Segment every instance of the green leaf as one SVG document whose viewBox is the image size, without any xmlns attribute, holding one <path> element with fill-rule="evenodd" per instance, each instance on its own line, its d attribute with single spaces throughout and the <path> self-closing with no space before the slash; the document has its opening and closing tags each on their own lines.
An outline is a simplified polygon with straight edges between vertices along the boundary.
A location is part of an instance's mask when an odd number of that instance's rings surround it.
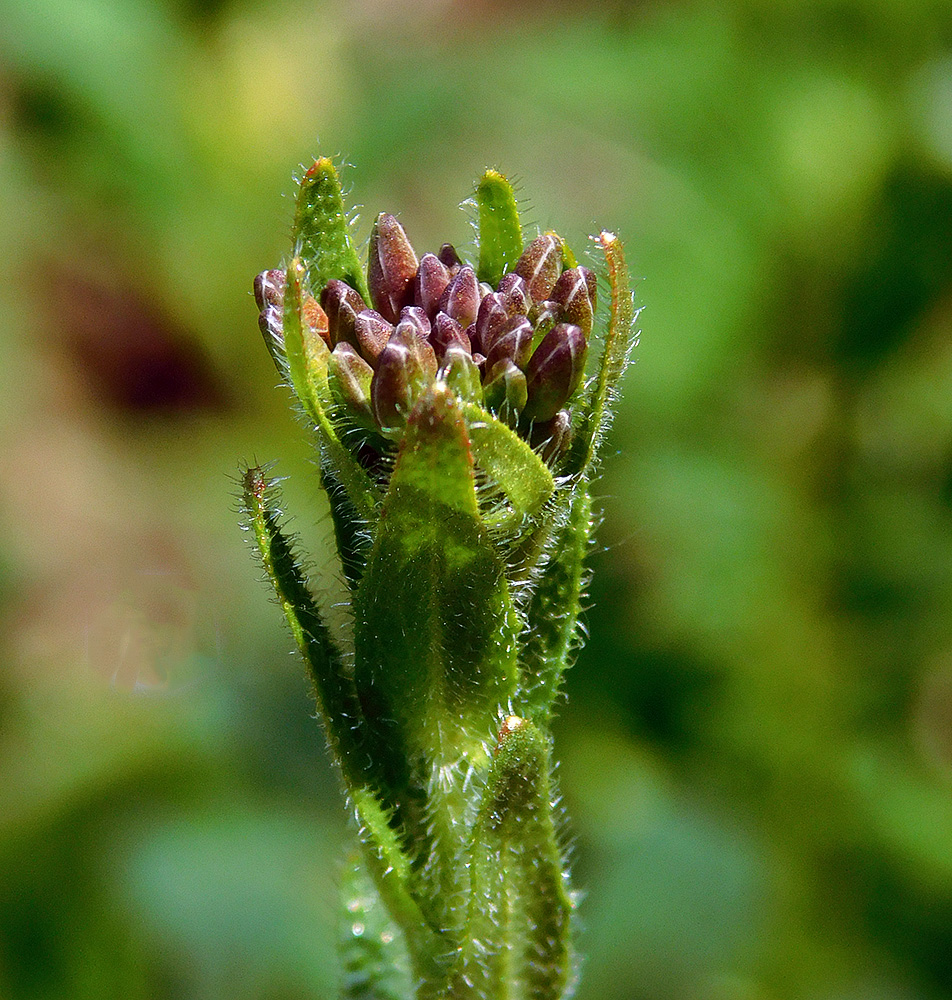
<svg viewBox="0 0 952 1000">
<path fill-rule="evenodd" d="M 333 404 L 328 381 L 329 348 L 305 319 L 305 270 L 301 261 L 296 257 L 288 264 L 284 300 L 284 342 L 292 386 L 305 411 L 319 429 L 325 460 L 333 467 L 334 476 L 344 489 L 358 516 L 366 520 L 375 516 L 379 501 L 379 494 L 366 472 L 348 448 L 341 442 L 336 429 L 328 414 Z"/>
<path fill-rule="evenodd" d="M 581 607 L 581 592 L 585 576 L 584 561 L 590 546 L 592 525 L 591 502 L 586 480 L 578 480 L 570 486 L 570 502 L 563 522 L 552 534 L 545 548 L 545 556 L 526 613 L 523 647 L 520 656 L 521 677 L 519 698 L 514 707 L 538 725 L 547 727 L 551 720 L 552 706 L 578 637 L 578 619 Z"/>
<path fill-rule="evenodd" d="M 354 507 L 329 463 L 324 461 L 321 470 L 321 482 L 329 503 L 337 551 L 345 579 L 352 592 L 357 585 L 363 572 L 371 545 L 366 521 L 356 514 Z"/>
<path fill-rule="evenodd" d="M 612 417 L 611 407 L 617 395 L 621 378 L 628 364 L 635 341 L 635 325 L 636 314 L 622 242 L 612 233 L 604 231 L 596 238 L 605 255 L 611 292 L 610 316 L 596 378 L 586 397 L 583 409 L 584 417 L 576 437 L 567 466 L 571 471 L 580 472 L 591 468 L 600 445 L 610 425 Z"/>
<path fill-rule="evenodd" d="M 465 797 L 439 805 L 449 813 L 434 818 L 433 773 L 448 775 L 463 762 L 484 759 L 483 743 L 498 710 L 513 695 L 516 679 L 516 637 L 519 627 L 502 565 L 478 513 L 470 443 L 458 400 L 446 386 L 438 382 L 425 392 L 411 413 L 380 516 L 374 547 L 355 599 L 355 680 L 371 743 L 369 749 L 390 781 L 386 803 L 394 807 L 411 840 L 428 845 L 431 825 L 450 831 L 468 810 Z M 416 826 L 413 796 L 428 795 L 429 809 L 422 829 Z M 458 776 L 460 785 L 466 780 L 465 767 Z"/>
<path fill-rule="evenodd" d="M 477 208 L 479 259 L 476 274 L 480 281 L 489 283 L 494 289 L 505 272 L 512 269 L 523 251 L 523 241 L 518 209 L 513 188 L 507 179 L 497 171 L 490 169 L 485 172 L 476 189 L 475 200 Z"/>
<path fill-rule="evenodd" d="M 344 205 L 339 178 L 330 158 L 319 158 L 306 172 L 300 186 L 292 230 L 294 253 L 305 261 L 309 286 L 317 295 L 331 279 L 342 280 L 360 293 L 366 303 L 370 302 L 365 277 L 351 238 L 349 223 Z"/>
<path fill-rule="evenodd" d="M 362 765 L 364 754 L 360 746 L 360 736 L 351 723 L 358 711 L 356 693 L 347 672 L 341 652 L 333 640 L 308 588 L 304 572 L 294 555 L 291 543 L 278 525 L 277 489 L 258 466 L 246 470 L 243 479 L 243 502 L 248 520 L 263 567 L 274 589 L 295 641 L 304 658 L 313 686 L 316 703 L 333 756 L 339 764 L 346 783 L 352 788 L 363 783 Z"/>
<path fill-rule="evenodd" d="M 342 972 L 341 1000 L 412 1000 L 412 990 L 409 963 L 402 932 L 391 919 L 372 880 L 360 858 L 355 853 L 344 867 L 341 891 L 343 905 L 341 914 L 340 949 Z"/>
<path fill-rule="evenodd" d="M 470 911 L 459 959 L 448 995 L 460 1000 L 494 998 L 532 998 L 536 1000 L 560 1000 L 572 975 L 573 958 L 570 943 L 572 901 L 567 889 L 563 862 L 552 817 L 549 742 L 533 724 L 514 716 L 506 720 L 496 750 L 478 819 L 473 829 L 470 870 L 471 882 Z"/>
<path fill-rule="evenodd" d="M 462 408 L 475 460 L 479 467 L 504 493 L 511 507 L 510 511 L 503 510 L 486 517 L 487 523 L 493 524 L 513 519 L 517 522 L 538 514 L 555 489 L 551 471 L 521 436 L 475 403 L 463 402 Z"/>
</svg>

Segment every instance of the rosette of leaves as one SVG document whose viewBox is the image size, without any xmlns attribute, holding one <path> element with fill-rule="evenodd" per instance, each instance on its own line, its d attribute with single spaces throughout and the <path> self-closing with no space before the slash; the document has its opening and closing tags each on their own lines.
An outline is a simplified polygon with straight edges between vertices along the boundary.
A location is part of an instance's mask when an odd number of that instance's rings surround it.
<svg viewBox="0 0 952 1000">
<path fill-rule="evenodd" d="M 419 257 L 396 218 L 382 213 L 373 225 L 366 270 L 360 265 L 334 164 L 322 157 L 303 176 L 296 207 L 291 258 L 254 280 L 260 327 L 278 369 L 293 392 L 315 438 L 350 605 L 350 628 L 336 635 L 310 587 L 293 542 L 282 526 L 276 486 L 259 467 L 243 475 L 247 525 L 312 679 L 318 712 L 357 822 L 360 843 L 345 884 L 343 997 L 559 998 L 571 991 L 576 962 L 571 940 L 573 901 L 553 793 L 550 722 L 561 679 L 579 644 L 578 618 L 593 524 L 590 488 L 613 399 L 633 345 L 635 314 L 621 242 L 609 231 L 595 237 L 609 300 L 599 310 L 596 279 L 555 232 L 525 240 L 512 187 L 499 172 L 487 171 L 474 193 L 477 260 L 466 263 L 450 244 Z"/>
</svg>

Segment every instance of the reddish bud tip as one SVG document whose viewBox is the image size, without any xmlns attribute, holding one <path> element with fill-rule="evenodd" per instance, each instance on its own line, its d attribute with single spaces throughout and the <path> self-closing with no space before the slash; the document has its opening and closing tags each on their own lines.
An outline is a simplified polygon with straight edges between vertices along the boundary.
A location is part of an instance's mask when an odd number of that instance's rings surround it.
<svg viewBox="0 0 952 1000">
<path fill-rule="evenodd" d="M 414 328 L 421 339 L 428 340 L 431 332 L 431 326 L 430 321 L 425 311 L 420 306 L 405 306 L 401 311 L 399 319 L 400 323 L 410 323 Z"/>
<path fill-rule="evenodd" d="M 368 284 L 373 306 L 390 322 L 397 322 L 401 309 L 412 301 L 414 279 L 418 269 L 418 260 L 402 226 L 392 215 L 381 213 L 374 226 L 370 241 L 368 269 Z"/>
<path fill-rule="evenodd" d="M 440 311 L 436 316 L 431 333 L 430 340 L 438 358 L 442 361 L 445 352 L 452 346 L 463 350 L 471 355 L 471 346 L 469 338 L 457 321 Z"/>
<path fill-rule="evenodd" d="M 572 324 L 560 323 L 547 334 L 531 357 L 526 368 L 526 375 L 529 397 L 524 416 L 536 421 L 546 421 L 553 418 L 575 391 L 583 375 L 587 349 L 587 339 L 580 328 Z"/>
<path fill-rule="evenodd" d="M 537 302 L 549 298 L 561 270 L 562 256 L 562 245 L 560 239 L 553 234 L 549 233 L 535 239 L 526 246 L 513 271 L 525 280 L 532 300 Z"/>
<path fill-rule="evenodd" d="M 431 320 L 435 315 L 442 295 L 450 281 L 450 274 L 447 268 L 439 258 L 432 254 L 427 253 L 421 258 L 414 284 L 414 300 L 416 305 L 424 310 Z"/>
<path fill-rule="evenodd" d="M 259 310 L 263 310 L 268 305 L 281 307 L 283 304 L 286 275 L 282 270 L 273 269 L 262 272 L 254 278 L 254 297 Z"/>
<path fill-rule="evenodd" d="M 318 302 L 312 296 L 308 295 L 303 298 L 301 313 L 302 321 L 306 329 L 320 337 L 329 348 L 330 341 L 328 317 Z"/>
<path fill-rule="evenodd" d="M 594 317 L 595 300 L 593 296 L 596 285 L 594 275 L 588 268 L 577 267 L 563 271 L 552 290 L 551 299 L 560 305 L 561 319 L 579 326 L 587 338 L 591 333 Z"/>
<path fill-rule="evenodd" d="M 474 270 L 465 264 L 448 284 L 439 301 L 439 310 L 456 320 L 465 328 L 475 321 L 480 304 L 480 296 L 479 287 Z"/>
<path fill-rule="evenodd" d="M 405 321 L 398 324 L 393 334 L 379 355 L 371 386 L 371 404 L 374 417 L 381 430 L 395 430 L 403 426 L 415 400 L 427 385 L 435 378 L 437 367 L 435 354 L 429 343 L 419 337 L 412 323 Z"/>
<path fill-rule="evenodd" d="M 529 359 L 533 335 L 533 327 L 525 316 L 515 316 L 508 321 L 497 336 L 487 354 L 486 363 L 486 370 L 492 373 L 500 360 L 507 359 L 512 361 L 520 368 L 524 368 Z"/>
<path fill-rule="evenodd" d="M 331 344 L 335 346 L 342 341 L 356 346 L 355 326 L 356 316 L 367 307 L 360 294 L 344 282 L 337 279 L 331 279 L 321 292 L 320 302 L 328 318 L 328 327 Z"/>
<path fill-rule="evenodd" d="M 475 321 L 472 337 L 473 349 L 487 355 L 497 337 L 510 318 L 503 297 L 497 293 L 490 293 L 482 299 Z"/>
<path fill-rule="evenodd" d="M 518 274 L 510 272 L 501 279 L 496 290 L 503 300 L 510 316 L 519 314 L 528 315 L 532 303 L 525 280 Z"/>
<path fill-rule="evenodd" d="M 376 367 L 377 360 L 384 347 L 394 332 L 394 326 L 375 310 L 365 309 L 355 317 L 355 337 L 362 355 L 369 362 L 372 367 Z"/>
<path fill-rule="evenodd" d="M 445 242 L 441 247 L 438 257 L 441 262 L 446 266 L 452 277 L 459 270 L 462 265 L 462 261 L 453 245 Z"/>
</svg>

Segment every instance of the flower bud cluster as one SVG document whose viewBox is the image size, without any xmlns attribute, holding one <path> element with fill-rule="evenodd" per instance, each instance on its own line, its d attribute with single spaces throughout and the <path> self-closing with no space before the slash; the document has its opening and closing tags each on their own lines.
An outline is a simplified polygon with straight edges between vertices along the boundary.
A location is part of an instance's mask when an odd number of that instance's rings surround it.
<svg viewBox="0 0 952 1000">
<path fill-rule="evenodd" d="M 244 474 L 243 502 L 254 544 L 313 680 L 316 704 L 360 829 L 363 850 L 346 910 L 349 924 L 378 900 L 387 910 L 385 932 L 348 935 L 346 996 L 368 993 L 425 1000 L 511 996 L 565 1000 L 576 976 L 572 932 L 574 906 L 551 788 L 550 725 L 563 674 L 575 655 L 593 521 L 590 488 L 617 391 L 636 337 L 634 307 L 621 241 L 605 229 L 592 240 L 603 256 L 608 303 L 594 335 L 595 279 L 554 232 L 525 241 L 513 187 L 499 171 L 486 170 L 474 189 L 476 263 L 467 263 L 450 244 L 419 258 L 398 221 L 385 213 L 375 219 L 366 270 L 357 254 L 337 170 L 322 156 L 301 177 L 287 265 L 258 275 L 254 288 L 264 340 L 314 434 L 338 551 L 351 627 L 338 630 L 330 624 L 340 616 L 309 589 L 305 566 L 281 524 L 281 498 L 260 467 Z M 590 339 L 599 345 L 589 379 L 582 385 Z"/>
<path fill-rule="evenodd" d="M 305 321 L 324 338 L 331 353 L 328 368 L 336 396 L 356 423 L 387 438 L 399 438 L 414 403 L 435 379 L 445 380 L 459 397 L 479 403 L 535 444 L 544 443 L 547 458 L 567 446 L 572 419 L 565 408 L 582 380 L 596 304 L 595 274 L 583 266 L 565 267 L 562 240 L 550 232 L 528 242 L 516 264 L 494 287 L 478 281 L 474 267 L 463 262 L 453 246 L 445 243 L 437 254 L 417 256 L 401 224 L 385 212 L 376 219 L 370 242 L 367 276 L 370 304 L 348 283 L 334 278 L 304 300 Z M 261 330 L 279 368 L 283 350 L 282 314 L 285 272 L 272 269 L 257 276 L 254 286 Z"/>
</svg>

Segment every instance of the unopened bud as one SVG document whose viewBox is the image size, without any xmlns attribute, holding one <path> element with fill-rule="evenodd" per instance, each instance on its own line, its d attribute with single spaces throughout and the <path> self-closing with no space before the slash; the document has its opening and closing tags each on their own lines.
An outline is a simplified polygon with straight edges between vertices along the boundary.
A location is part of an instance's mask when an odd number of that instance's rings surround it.
<svg viewBox="0 0 952 1000">
<path fill-rule="evenodd" d="M 335 397 L 355 422 L 367 428 L 374 428 L 374 422 L 370 402 L 371 383 L 373 375 L 373 369 L 348 342 L 342 341 L 334 349 L 329 358 L 328 367 L 330 387 Z"/>
<path fill-rule="evenodd" d="M 436 316 L 432 329 L 430 340 L 438 358 L 441 362 L 446 351 L 452 346 L 463 350 L 471 356 L 471 344 L 467 335 L 457 321 L 440 311 Z"/>
<path fill-rule="evenodd" d="M 396 323 L 401 309 L 412 301 L 413 281 L 418 269 L 417 257 L 401 225 L 392 215 L 381 213 L 376 220 L 370 239 L 368 271 L 368 284 L 373 305 L 388 321 Z"/>
<path fill-rule="evenodd" d="M 587 350 L 587 339 L 580 328 L 572 324 L 560 323 L 549 332 L 532 355 L 526 368 L 529 399 L 524 416 L 536 421 L 546 421 L 553 418 L 575 391 L 583 375 Z"/>
<path fill-rule="evenodd" d="M 470 266 L 464 265 L 447 286 L 439 302 L 439 309 L 458 321 L 464 328 L 471 324 L 476 318 L 480 303 L 479 288 L 475 273 Z"/>
<path fill-rule="evenodd" d="M 526 246 L 514 269 L 515 273 L 524 278 L 532 300 L 537 302 L 549 298 L 560 272 L 562 260 L 562 245 L 560 239 L 553 234 L 549 233 L 536 238 Z"/>
<path fill-rule="evenodd" d="M 405 306 L 401 311 L 399 319 L 399 323 L 408 322 L 413 326 L 420 338 L 425 340 L 429 339 L 431 328 L 430 321 L 425 311 L 420 306 Z"/>
<path fill-rule="evenodd" d="M 533 423 L 530 443 L 538 452 L 543 461 L 550 464 L 569 447 L 572 438 L 571 415 L 567 409 L 561 409 L 549 421 Z"/>
<path fill-rule="evenodd" d="M 320 337 L 329 348 L 330 346 L 329 325 L 327 315 L 314 297 L 310 295 L 305 295 L 302 302 L 301 315 L 305 330 Z"/>
<path fill-rule="evenodd" d="M 525 409 L 528 393 L 526 376 L 510 359 L 503 359 L 490 374 L 489 380 L 484 387 L 484 395 L 486 406 L 502 420 L 514 428 L 518 422 L 519 414 Z"/>
<path fill-rule="evenodd" d="M 275 304 L 267 304 L 259 314 L 259 327 L 269 352 L 279 371 L 284 371 L 286 367 L 286 360 L 283 330 L 283 307 Z"/>
<path fill-rule="evenodd" d="M 446 266 L 452 276 L 462 267 L 462 261 L 453 245 L 445 242 L 441 247 L 438 257 L 441 262 Z"/>
<path fill-rule="evenodd" d="M 510 272 L 501 279 L 496 290 L 503 299 L 508 313 L 511 317 L 520 314 L 524 315 L 528 314 L 532 304 L 527 285 L 524 279 L 518 274 Z"/>
<path fill-rule="evenodd" d="M 442 295 L 450 281 L 450 274 L 447 268 L 439 258 L 432 254 L 427 253 L 421 258 L 414 284 L 414 300 L 416 305 L 424 310 L 431 320 L 435 315 Z"/>
<path fill-rule="evenodd" d="M 282 307 L 286 277 L 283 270 L 271 269 L 257 275 L 254 280 L 254 296 L 259 310 L 264 310 L 267 305 Z"/>
<path fill-rule="evenodd" d="M 417 397 L 435 377 L 437 369 L 436 357 L 430 344 L 419 337 L 411 322 L 400 322 L 379 356 L 371 385 L 371 399 L 372 411 L 378 427 L 385 433 L 397 431 L 405 425 L 407 416 Z"/>
<path fill-rule="evenodd" d="M 546 300 L 534 304 L 529 314 L 529 319 L 533 326 L 534 330 L 531 353 L 535 351 L 550 331 L 561 319 L 561 307 L 558 303 L 551 300 Z"/>
<path fill-rule="evenodd" d="M 374 310 L 365 309 L 355 317 L 355 337 L 361 353 L 371 366 L 375 367 L 379 355 L 392 335 L 395 327 Z"/>
<path fill-rule="evenodd" d="M 337 279 L 331 279 L 321 292 L 320 303 L 327 315 L 330 341 L 334 347 L 341 342 L 346 342 L 356 346 L 355 325 L 356 316 L 367 307 L 360 294 L 344 282 Z"/>
<path fill-rule="evenodd" d="M 564 270 L 556 283 L 551 294 L 551 299 L 561 307 L 561 320 L 578 325 L 587 337 L 591 334 L 594 317 L 596 284 L 593 272 L 583 266 Z"/>
<path fill-rule="evenodd" d="M 493 372 L 498 362 L 506 358 L 512 361 L 520 368 L 524 369 L 530 356 L 533 333 L 533 327 L 525 316 L 515 316 L 507 322 L 493 343 L 487 354 L 486 367 L 489 372 Z"/>
<path fill-rule="evenodd" d="M 452 342 L 443 355 L 439 375 L 458 397 L 471 401 L 480 401 L 483 396 L 479 371 L 467 349 Z"/>
<path fill-rule="evenodd" d="M 473 349 L 487 355 L 497 337 L 509 320 L 509 316 L 504 299 L 497 293 L 490 293 L 482 299 L 475 321 L 472 337 Z"/>
</svg>

